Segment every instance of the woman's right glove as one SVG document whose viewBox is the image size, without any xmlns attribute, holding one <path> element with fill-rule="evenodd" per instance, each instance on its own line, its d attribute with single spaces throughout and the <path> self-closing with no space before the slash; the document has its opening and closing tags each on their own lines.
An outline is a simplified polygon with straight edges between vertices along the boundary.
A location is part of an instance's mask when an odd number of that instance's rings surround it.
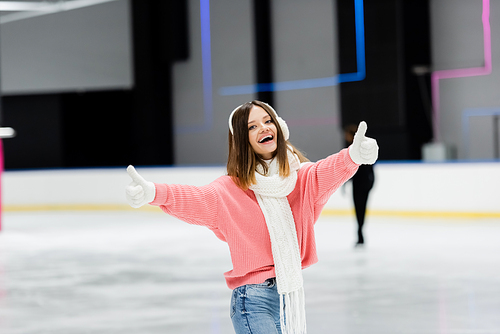
<svg viewBox="0 0 500 334">
<path fill-rule="evenodd" d="M 368 164 L 370 165 L 375 163 L 378 157 L 378 152 L 379 148 L 376 140 L 365 136 L 367 128 L 366 122 L 362 121 L 359 125 L 352 144 L 349 148 L 349 153 L 352 160 L 357 164 Z"/>
<path fill-rule="evenodd" d="M 125 188 L 127 202 L 134 208 L 138 208 L 146 204 L 151 202 L 155 199 L 156 193 L 156 189 L 154 183 L 145 180 L 135 169 L 131 164 L 127 169 L 127 172 L 133 181 Z"/>
</svg>

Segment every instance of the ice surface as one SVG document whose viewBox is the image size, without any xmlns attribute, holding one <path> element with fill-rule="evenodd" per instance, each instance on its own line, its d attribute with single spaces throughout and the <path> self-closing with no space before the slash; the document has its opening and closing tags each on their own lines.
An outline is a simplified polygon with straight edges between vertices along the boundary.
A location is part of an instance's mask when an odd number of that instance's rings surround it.
<svg viewBox="0 0 500 334">
<path fill-rule="evenodd" d="M 0 334 L 43 334 L 118 333 L 123 334 L 190 333 L 233 333 L 229 313 L 230 291 L 225 284 L 223 273 L 231 269 L 228 247 L 206 228 L 188 225 L 162 213 L 138 210 L 110 212 L 4 212 L 3 230 L 0 234 Z M 315 334 L 328 333 L 373 334 L 404 333 L 419 334 L 500 333 L 500 220 L 442 219 L 424 219 L 368 217 L 365 232 L 367 245 L 364 249 L 354 249 L 355 223 L 353 217 L 323 216 L 316 226 L 319 263 L 304 271 L 307 311 L 308 331 Z"/>
</svg>

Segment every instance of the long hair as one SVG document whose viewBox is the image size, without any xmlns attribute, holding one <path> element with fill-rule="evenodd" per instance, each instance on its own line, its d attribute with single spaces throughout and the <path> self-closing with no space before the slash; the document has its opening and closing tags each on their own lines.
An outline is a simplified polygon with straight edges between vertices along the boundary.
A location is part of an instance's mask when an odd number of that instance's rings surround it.
<svg viewBox="0 0 500 334">
<path fill-rule="evenodd" d="M 228 175 L 232 177 L 234 182 L 243 190 L 247 190 L 251 185 L 256 183 L 255 173 L 258 165 L 262 166 L 266 174 L 268 170 L 267 165 L 259 154 L 254 151 L 249 141 L 248 119 L 251 109 L 255 106 L 261 107 L 268 113 L 277 129 L 277 148 L 273 154 L 273 158 L 278 158 L 279 170 L 279 175 L 287 178 L 290 174 L 290 168 L 287 155 L 290 148 L 298 157 L 301 162 L 309 161 L 306 157 L 289 142 L 285 140 L 282 130 L 276 118 L 275 114 L 266 103 L 255 100 L 247 103 L 240 106 L 233 116 L 232 121 L 232 125 L 234 134 L 229 131 L 228 139 L 229 145 L 229 150 L 227 166 Z"/>
</svg>

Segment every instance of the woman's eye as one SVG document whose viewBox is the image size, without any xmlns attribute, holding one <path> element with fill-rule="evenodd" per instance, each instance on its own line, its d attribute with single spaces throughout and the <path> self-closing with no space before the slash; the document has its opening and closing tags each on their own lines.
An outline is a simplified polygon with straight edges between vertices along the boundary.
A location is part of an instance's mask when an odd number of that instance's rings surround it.
<svg viewBox="0 0 500 334">
<path fill-rule="evenodd" d="M 254 129 L 256 126 L 254 125 L 252 126 L 250 126 L 249 129 L 250 130 Z"/>
<path fill-rule="evenodd" d="M 266 124 L 271 123 L 272 123 L 272 120 L 270 119 L 266 121 Z"/>
</svg>

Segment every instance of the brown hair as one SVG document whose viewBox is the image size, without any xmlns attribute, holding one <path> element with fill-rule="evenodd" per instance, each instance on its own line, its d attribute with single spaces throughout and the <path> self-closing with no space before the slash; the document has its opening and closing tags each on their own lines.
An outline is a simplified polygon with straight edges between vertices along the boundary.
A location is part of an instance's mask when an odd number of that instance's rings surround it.
<svg viewBox="0 0 500 334">
<path fill-rule="evenodd" d="M 247 190 L 251 185 L 256 183 L 255 173 L 256 169 L 259 164 L 263 167 L 265 173 L 267 173 L 267 166 L 261 156 L 256 153 L 251 146 L 249 140 L 248 118 L 251 110 L 254 106 L 260 107 L 268 113 L 277 129 L 277 149 L 273 154 L 273 158 L 277 157 L 279 166 L 279 175 L 285 177 L 290 176 L 290 169 L 287 154 L 290 146 L 295 154 L 299 157 L 300 162 L 305 162 L 309 161 L 306 157 L 289 142 L 285 140 L 282 130 L 278 123 L 275 114 L 266 103 L 255 100 L 241 105 L 234 114 L 232 120 L 232 125 L 234 134 L 229 131 L 228 141 L 229 143 L 229 150 L 227 166 L 228 175 L 232 177 L 234 182 L 243 190 Z"/>
</svg>

